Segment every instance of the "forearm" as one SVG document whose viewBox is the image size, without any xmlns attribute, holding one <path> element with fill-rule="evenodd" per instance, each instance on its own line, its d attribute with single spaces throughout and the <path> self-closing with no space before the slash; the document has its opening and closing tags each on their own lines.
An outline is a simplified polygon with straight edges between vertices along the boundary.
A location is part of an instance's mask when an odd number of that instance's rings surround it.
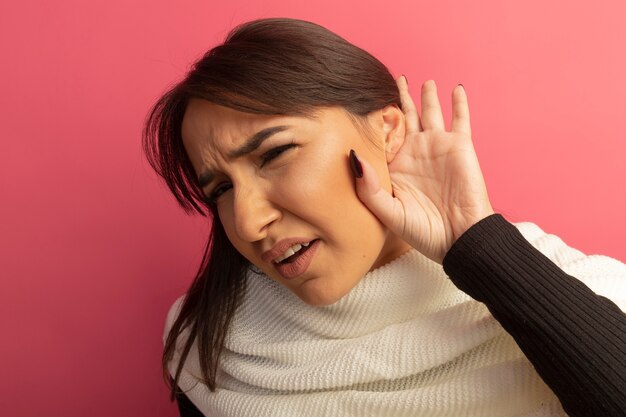
<svg viewBox="0 0 626 417">
<path fill-rule="evenodd" d="M 543 379 L 559 398 L 566 412 L 571 416 L 623 416 L 626 411 L 626 316 L 612 301 L 596 294 L 577 279 L 567 274 L 528 242 L 519 231 L 499 214 L 494 214 L 474 225 L 455 242 L 443 261 L 444 270 L 459 288 L 477 300 L 486 304 L 492 314 L 513 337 Z"/>
</svg>

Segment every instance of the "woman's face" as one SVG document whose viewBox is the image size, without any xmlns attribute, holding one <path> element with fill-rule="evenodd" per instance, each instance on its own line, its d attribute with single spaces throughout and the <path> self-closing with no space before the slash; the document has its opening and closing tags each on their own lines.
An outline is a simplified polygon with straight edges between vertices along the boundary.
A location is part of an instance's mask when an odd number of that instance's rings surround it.
<svg viewBox="0 0 626 417">
<path fill-rule="evenodd" d="M 395 235 L 391 234 L 358 199 L 349 162 L 349 150 L 353 149 L 373 165 L 386 189 L 391 189 L 385 154 L 385 136 L 389 134 L 379 113 L 373 112 L 370 123 L 381 141 L 377 146 L 357 128 L 341 107 L 321 107 L 314 117 L 273 116 L 244 113 L 199 99 L 192 99 L 187 107 L 182 127 L 184 145 L 207 196 L 215 199 L 219 218 L 230 241 L 239 252 L 271 278 L 291 290 L 307 304 L 328 306 L 349 292 L 367 272 L 388 262 L 408 250 L 409 246 Z"/>
</svg>

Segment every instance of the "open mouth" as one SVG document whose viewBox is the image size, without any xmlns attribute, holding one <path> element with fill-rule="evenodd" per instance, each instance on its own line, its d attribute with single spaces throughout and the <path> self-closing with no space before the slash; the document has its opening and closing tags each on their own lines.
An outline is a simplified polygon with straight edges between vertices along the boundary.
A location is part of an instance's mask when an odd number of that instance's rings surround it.
<svg viewBox="0 0 626 417">
<path fill-rule="evenodd" d="M 315 242 L 319 239 L 315 239 L 315 240 L 309 242 L 305 244 L 299 244 L 300 248 L 297 250 L 292 254 L 281 260 L 275 263 L 279 265 L 287 264 L 295 262 L 298 258 L 300 256 L 309 250 L 314 242 Z"/>
<path fill-rule="evenodd" d="M 283 279 L 294 279 L 306 273 L 314 259 L 321 243 L 318 238 L 307 243 L 306 242 L 294 244 L 289 248 L 279 257 L 274 260 L 273 265 L 276 271 L 280 274 Z"/>
</svg>

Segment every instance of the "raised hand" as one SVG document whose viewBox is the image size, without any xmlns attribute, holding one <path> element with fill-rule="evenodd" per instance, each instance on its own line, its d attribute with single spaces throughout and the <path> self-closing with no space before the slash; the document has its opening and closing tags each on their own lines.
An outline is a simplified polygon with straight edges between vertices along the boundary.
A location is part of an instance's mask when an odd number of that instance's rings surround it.
<svg viewBox="0 0 626 417">
<path fill-rule="evenodd" d="M 388 165 L 392 186 L 393 196 L 381 187 L 375 170 L 365 160 L 361 160 L 364 176 L 355 180 L 358 197 L 382 223 L 427 257 L 441 264 L 444 257 L 452 245 L 467 229 L 480 220 L 494 213 L 489 200 L 484 180 L 472 142 L 468 103 L 464 88 L 460 84 L 454 88 L 452 94 L 452 119 L 450 131 L 446 131 L 435 82 L 431 80 L 424 82 L 421 92 L 422 112 L 421 119 L 410 96 L 405 76 L 397 79 L 406 126 L 405 140 L 398 152 Z"/>
</svg>

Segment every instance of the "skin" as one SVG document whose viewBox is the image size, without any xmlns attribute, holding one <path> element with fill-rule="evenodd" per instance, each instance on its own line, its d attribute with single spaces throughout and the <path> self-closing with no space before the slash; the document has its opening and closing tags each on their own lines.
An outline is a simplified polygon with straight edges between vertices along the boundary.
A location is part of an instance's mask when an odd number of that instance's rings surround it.
<svg viewBox="0 0 626 417">
<path fill-rule="evenodd" d="M 184 145 L 198 176 L 208 170 L 214 174 L 214 180 L 204 188 L 205 194 L 219 193 L 216 202 L 220 220 L 230 241 L 239 252 L 271 278 L 292 291 L 305 302 L 312 305 L 326 305 L 334 303 L 350 291 L 368 271 L 381 266 L 406 252 L 410 247 L 403 239 L 393 233 L 358 199 L 348 157 L 351 148 L 369 160 L 368 169 L 377 175 L 381 189 L 390 192 L 392 188 L 388 170 L 389 159 L 401 144 L 405 134 L 403 112 L 393 105 L 370 114 L 367 119 L 374 137 L 368 138 L 350 119 L 342 107 L 321 107 L 313 117 L 272 116 L 243 113 L 199 99 L 192 99 L 187 107 L 182 126 L 182 133 Z M 294 279 L 284 279 L 271 263 L 262 260 L 262 254 L 282 239 L 293 237 L 319 239 L 318 248 L 306 272 Z M 262 128 L 288 124 L 289 129 L 272 135 L 250 154 L 233 158 L 229 154 Z M 289 144 L 295 145 L 264 163 L 268 152 Z"/>
<path fill-rule="evenodd" d="M 270 277 L 291 290 L 305 302 L 314 305 L 332 304 L 349 292 L 366 273 L 400 256 L 412 246 L 430 259 L 440 264 L 455 241 L 471 226 L 493 213 L 472 141 L 467 98 L 463 86 L 453 88 L 451 131 L 446 131 L 434 81 L 427 80 L 421 87 L 421 116 L 417 110 L 409 93 L 406 77 L 397 79 L 403 110 L 390 106 L 372 113 L 366 118 L 374 137 L 369 138 L 353 124 L 342 108 L 321 108 L 314 118 L 253 115 L 239 112 L 201 100 L 191 100 L 186 111 L 182 131 L 184 145 L 198 176 L 208 169 L 215 173 L 215 180 L 205 188 L 208 194 L 217 188 L 221 194 L 217 202 L 219 215 L 228 236 L 235 248 Z M 261 254 L 282 239 L 291 237 L 320 239 L 320 246 L 310 266 L 304 274 L 292 280 L 284 280 L 269 263 L 261 260 Z M 289 130 L 274 135 L 251 154 L 233 159 L 227 154 L 256 132 L 271 125 L 291 125 Z M 364 176 L 355 179 L 349 170 L 348 156 L 350 148 L 355 150 L 362 164 Z M 297 145 L 264 164 L 262 156 L 272 149 L 290 143 Z"/>
<path fill-rule="evenodd" d="M 409 92 L 406 77 L 400 76 L 397 81 L 406 122 L 406 133 L 402 144 L 393 158 L 389 158 L 388 171 L 392 182 L 393 194 L 389 193 L 377 173 L 367 161 L 362 161 L 364 176 L 356 181 L 358 195 L 367 207 L 391 230 L 427 257 L 440 264 L 456 240 L 471 226 L 494 213 L 489 200 L 485 183 L 472 142 L 468 101 L 463 85 L 457 85 L 452 92 L 452 118 L 450 131 L 446 131 L 435 82 L 431 79 L 423 83 L 421 90 L 421 116 L 417 111 Z"/>
</svg>

